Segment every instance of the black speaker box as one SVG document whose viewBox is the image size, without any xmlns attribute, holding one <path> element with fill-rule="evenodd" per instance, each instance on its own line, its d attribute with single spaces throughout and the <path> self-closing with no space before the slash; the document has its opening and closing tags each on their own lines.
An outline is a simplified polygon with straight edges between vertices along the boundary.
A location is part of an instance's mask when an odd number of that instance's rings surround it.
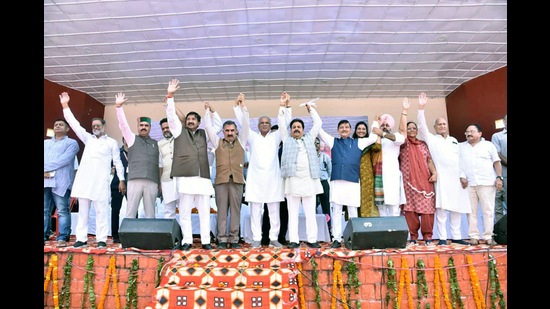
<svg viewBox="0 0 550 309">
<path fill-rule="evenodd" d="M 351 218 L 348 222 L 343 233 L 345 247 L 354 250 L 374 249 L 395 248 L 405 248 L 408 236 L 408 227 L 404 216 L 398 216 L 396 217 L 379 217 Z"/>
<path fill-rule="evenodd" d="M 499 244 L 507 245 L 507 214 L 505 214 L 494 226 L 494 231 L 493 229 L 494 236 L 494 240 Z"/>
<path fill-rule="evenodd" d="M 176 219 L 138 218 L 140 219 L 130 218 L 124 218 L 121 223 L 119 230 L 120 241 L 123 248 L 132 247 L 148 250 L 153 250 L 172 249 L 182 241 L 182 234 L 181 229 Z"/>
</svg>

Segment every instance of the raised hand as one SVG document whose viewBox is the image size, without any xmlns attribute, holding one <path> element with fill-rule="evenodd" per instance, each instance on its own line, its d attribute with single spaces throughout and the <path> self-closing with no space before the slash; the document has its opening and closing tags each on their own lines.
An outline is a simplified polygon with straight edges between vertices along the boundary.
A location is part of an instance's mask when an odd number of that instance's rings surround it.
<svg viewBox="0 0 550 309">
<path fill-rule="evenodd" d="M 235 105 L 238 106 L 242 104 L 243 105 L 244 105 L 245 95 L 242 93 L 240 93 L 235 101 Z"/>
<path fill-rule="evenodd" d="M 169 82 L 167 90 L 167 93 L 170 95 L 177 91 L 180 87 L 179 86 L 179 80 L 175 79 L 173 79 L 170 81 Z"/>
<path fill-rule="evenodd" d="M 420 92 L 419 99 L 419 106 L 424 107 L 427 102 L 427 97 L 426 93 L 422 92 L 421 94 Z"/>
<path fill-rule="evenodd" d="M 67 92 L 64 92 L 59 95 L 60 101 L 60 102 L 62 105 L 63 106 L 68 105 L 68 104 L 70 100 L 70 98 Z"/>
<path fill-rule="evenodd" d="M 116 98 L 115 105 L 116 107 L 120 107 L 124 104 L 123 103 L 127 101 L 127 98 L 125 98 L 125 94 L 123 93 L 117 93 L 119 94 L 115 95 L 115 100 Z"/>
<path fill-rule="evenodd" d="M 408 110 L 410 107 L 410 103 L 408 99 L 408 98 L 405 97 L 403 100 L 402 106 L 404 110 Z"/>
<path fill-rule="evenodd" d="M 290 95 L 285 91 L 281 93 L 280 102 L 280 106 L 282 106 L 289 107 L 290 97 Z"/>
<path fill-rule="evenodd" d="M 208 109 L 213 113 L 214 113 L 214 109 L 210 103 L 206 101 L 204 103 L 205 110 L 209 110 Z"/>
</svg>

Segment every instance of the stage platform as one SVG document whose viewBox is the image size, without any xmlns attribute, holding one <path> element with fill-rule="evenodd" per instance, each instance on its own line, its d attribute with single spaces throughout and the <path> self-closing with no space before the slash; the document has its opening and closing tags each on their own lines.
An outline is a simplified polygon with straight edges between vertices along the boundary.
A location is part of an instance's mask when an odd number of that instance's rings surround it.
<svg viewBox="0 0 550 309">
<path fill-rule="evenodd" d="M 206 250 L 200 249 L 200 242 L 196 238 L 192 250 L 141 250 L 137 248 L 123 248 L 109 240 L 107 248 L 97 248 L 91 235 L 88 248 L 56 248 L 56 242 L 50 239 L 44 247 L 44 308 L 55 308 L 54 298 L 62 303 L 70 299 L 70 308 L 124 308 L 128 301 L 135 303 L 134 308 L 207 308 L 207 303 L 174 303 L 179 300 L 163 296 L 169 287 L 159 285 L 170 268 L 179 274 L 184 272 L 174 265 L 192 266 L 196 270 L 206 267 L 204 282 L 219 282 L 216 277 L 236 270 L 240 273 L 249 275 L 265 266 L 260 262 L 265 258 L 277 259 L 293 269 L 299 288 L 291 295 L 279 294 L 283 297 L 298 297 L 291 307 L 286 307 L 282 304 L 262 303 L 257 308 L 332 308 L 344 308 L 342 301 L 350 301 L 351 308 L 357 308 L 358 302 L 362 309 L 377 308 L 394 308 L 395 301 L 399 302 L 401 308 L 416 308 L 419 303 L 423 309 L 428 304 L 433 308 L 447 308 L 453 301 L 453 309 L 462 303 L 464 309 L 479 308 L 484 303 L 487 308 L 507 306 L 507 245 L 489 246 L 484 244 L 468 246 L 450 244 L 442 246 L 426 246 L 422 243 L 406 248 L 391 248 L 364 250 L 332 249 L 329 242 L 321 242 L 321 249 L 310 249 L 303 242 L 299 249 L 277 249 L 265 247 L 253 249 L 245 242 L 242 249 Z M 236 295 L 237 302 L 224 304 L 223 308 L 250 308 L 245 302 L 253 300 L 245 295 L 247 291 L 258 292 L 266 297 L 282 290 L 271 291 L 252 286 L 244 280 Z M 216 299 L 224 300 L 225 287 L 210 287 L 193 287 L 195 295 L 204 295 L 214 288 L 217 292 Z M 208 261 L 216 261 L 216 267 L 224 269 L 218 276 L 208 268 Z M 179 293 L 185 292 L 172 281 L 170 288 L 177 288 Z M 417 291 L 426 287 L 426 293 L 419 298 Z M 94 307 L 90 304 L 92 297 L 89 291 L 93 291 Z M 347 281 L 351 277 L 357 281 Z M 270 296 L 270 300 L 280 298 Z M 75 240 L 73 236 L 69 245 Z"/>
</svg>

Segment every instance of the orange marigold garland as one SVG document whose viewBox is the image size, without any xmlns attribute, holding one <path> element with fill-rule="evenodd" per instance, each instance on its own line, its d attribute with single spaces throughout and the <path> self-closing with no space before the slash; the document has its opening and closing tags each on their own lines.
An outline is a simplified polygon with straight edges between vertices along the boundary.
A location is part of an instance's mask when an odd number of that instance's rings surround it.
<svg viewBox="0 0 550 309">
<path fill-rule="evenodd" d="M 470 281 L 472 286 L 473 293 L 476 306 L 477 309 L 485 309 L 486 305 L 483 301 L 483 295 L 479 282 L 475 268 L 473 264 L 473 261 L 471 256 L 467 255 L 466 258 L 468 265 L 468 269 L 470 277 Z"/>
<path fill-rule="evenodd" d="M 338 260 L 334 260 L 334 266 L 333 279 L 331 303 L 331 309 L 335 309 L 336 307 L 336 297 L 337 292 L 338 272 L 339 274 L 341 268 L 340 264 Z"/>
<path fill-rule="evenodd" d="M 442 270 L 441 262 L 439 258 L 436 254 L 435 259 L 435 274 L 434 279 L 436 288 L 435 295 L 436 295 L 435 302 L 435 307 L 436 309 L 440 308 L 439 302 L 440 302 L 439 290 L 443 291 L 444 300 L 446 305 L 446 308 L 451 309 L 452 309 L 452 305 L 450 301 L 446 285 L 445 285 L 443 269 Z"/>
<path fill-rule="evenodd" d="M 412 291 L 411 278 L 407 261 L 405 257 L 406 256 L 402 256 L 402 272 L 404 272 L 405 281 L 407 294 L 408 308 L 410 309 L 414 309 L 413 302 Z"/>
<path fill-rule="evenodd" d="M 332 295 L 332 299 L 331 308 L 334 309 L 336 308 L 336 296 L 338 292 L 338 287 L 339 285 L 339 290 L 343 307 L 346 309 L 349 309 L 346 298 L 346 294 L 344 290 L 342 278 L 342 274 L 341 270 L 342 266 L 340 262 L 338 260 L 334 260 L 334 269 L 333 280 Z"/>
<path fill-rule="evenodd" d="M 57 255 L 53 254 L 51 258 L 49 264 L 48 269 L 46 275 L 44 286 L 44 291 L 45 293 L 49 284 L 50 280 L 53 282 L 53 295 L 54 305 L 55 309 L 59 309 L 59 293 L 58 289 L 57 270 L 58 260 Z"/>
<path fill-rule="evenodd" d="M 303 285 L 302 268 L 302 264 L 300 263 L 296 263 L 297 265 L 298 270 L 299 270 L 297 278 L 298 278 L 299 294 L 300 304 L 300 308 L 306 308 L 305 297 L 304 289 Z"/>
<path fill-rule="evenodd" d="M 113 287 L 115 295 L 116 307 L 117 309 L 121 309 L 120 301 L 118 293 L 118 290 L 116 274 L 116 258 L 114 254 L 110 259 L 109 268 L 108 268 L 105 282 L 103 290 L 98 307 L 98 309 L 102 309 L 104 308 L 104 304 L 110 281 L 110 278 L 113 277 Z"/>
</svg>

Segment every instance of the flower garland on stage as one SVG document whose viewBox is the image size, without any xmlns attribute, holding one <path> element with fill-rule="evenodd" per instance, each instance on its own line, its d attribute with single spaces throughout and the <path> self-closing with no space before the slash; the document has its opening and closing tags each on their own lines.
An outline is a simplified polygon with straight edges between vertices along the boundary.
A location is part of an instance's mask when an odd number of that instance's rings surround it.
<svg viewBox="0 0 550 309">
<path fill-rule="evenodd" d="M 297 268 L 299 272 L 298 272 L 297 276 L 299 289 L 299 293 L 300 297 L 299 296 L 300 304 L 300 308 L 306 308 L 305 297 L 304 289 L 303 284 L 302 268 L 302 264 L 301 263 L 297 263 Z"/>
<path fill-rule="evenodd" d="M 453 305 L 455 305 L 453 308 L 459 307 L 460 309 L 464 309 L 464 304 L 461 298 L 461 294 L 459 284 L 458 285 L 457 273 L 456 268 L 454 264 L 454 260 L 452 256 L 450 256 L 448 262 L 449 268 L 451 295 Z"/>
<path fill-rule="evenodd" d="M 387 286 L 386 294 L 385 298 L 386 308 L 388 307 L 391 300 L 390 291 L 393 291 L 394 295 L 393 302 L 394 300 L 394 307 L 395 309 L 399 309 L 396 295 L 397 293 L 396 272 L 393 261 L 390 257 L 387 262 L 388 267 L 387 272 L 387 279 L 386 288 Z"/>
<path fill-rule="evenodd" d="M 440 309 L 440 295 L 442 289 L 446 308 L 451 309 L 453 308 L 449 297 L 446 285 L 445 285 L 443 269 L 442 270 L 441 262 L 437 254 L 434 259 L 435 259 L 435 274 L 434 278 L 435 290 L 435 300 L 434 298 L 435 305 L 435 309 Z"/>
<path fill-rule="evenodd" d="M 98 306 L 98 309 L 103 309 L 108 289 L 109 288 L 110 278 L 113 277 L 113 288 L 115 296 L 116 308 L 116 309 L 120 309 L 121 308 L 119 295 L 118 292 L 118 285 L 116 273 L 116 258 L 114 254 L 110 259 L 109 268 L 108 268 L 105 282 L 102 294 L 100 298 L 100 302 Z"/>
<path fill-rule="evenodd" d="M 473 266 L 473 261 L 471 256 L 467 255 L 466 258 L 468 265 L 468 271 L 470 276 L 470 280 L 473 292 L 473 294 L 476 306 L 477 309 L 485 309 L 486 305 L 483 301 L 483 295 L 474 265 Z"/>
<path fill-rule="evenodd" d="M 351 258 L 347 266 L 348 278 L 348 286 L 350 287 L 350 291 L 348 293 L 348 306 L 351 307 L 351 289 L 353 288 L 355 294 L 359 294 L 359 288 L 361 284 L 360 285 L 359 279 L 357 273 L 357 265 L 355 261 L 355 258 Z M 359 299 L 358 298 L 355 302 L 355 308 L 357 309 L 361 309 L 361 303 Z"/>
<path fill-rule="evenodd" d="M 318 280 L 318 272 L 317 268 L 318 264 L 315 261 L 315 259 L 311 259 L 312 269 L 312 280 L 314 285 L 315 295 L 315 300 L 319 309 L 321 309 L 321 303 L 320 288 Z"/>
<path fill-rule="evenodd" d="M 489 256 L 490 260 L 488 261 L 489 265 L 489 269 L 490 289 L 492 290 L 491 294 L 491 298 L 492 308 L 496 308 L 495 302 L 498 295 L 499 299 L 498 305 L 501 309 L 505 309 L 506 305 L 504 299 L 504 295 L 501 289 L 499 280 L 498 271 L 496 267 L 496 262 L 493 256 L 490 254 Z"/>
<path fill-rule="evenodd" d="M 401 297 L 402 297 L 404 285 L 406 284 L 407 288 L 406 289 L 409 308 L 409 309 L 413 309 L 412 291 L 411 284 L 411 280 L 410 276 L 409 269 L 405 256 L 402 256 L 401 271 L 400 273 L 399 286 L 397 294 L 397 308 L 400 308 Z"/>
<path fill-rule="evenodd" d="M 125 309 L 130 309 L 133 305 L 133 308 L 137 308 L 138 299 L 137 296 L 137 279 L 138 261 L 139 260 L 135 259 L 133 260 L 132 261 L 132 265 L 130 269 L 130 273 L 128 281 L 128 285 L 126 294 L 127 298 Z"/>
<path fill-rule="evenodd" d="M 340 287 L 339 291 L 342 299 L 341 301 L 343 306 L 345 309 L 349 309 L 346 298 L 346 295 L 344 290 L 342 278 L 341 267 L 342 267 L 339 260 L 335 259 L 334 262 L 334 273 L 333 277 L 332 298 L 331 309 L 335 309 L 336 307 L 336 298 L 338 285 Z"/>
<path fill-rule="evenodd" d="M 86 272 L 84 278 L 84 287 L 81 302 L 81 308 L 84 309 L 85 302 L 85 298 L 87 291 L 90 295 L 90 301 L 91 309 L 95 309 L 96 308 L 96 304 L 95 302 L 96 298 L 94 288 L 94 275 L 93 270 L 94 260 L 92 255 L 89 255 L 88 258 L 86 265 Z"/>
<path fill-rule="evenodd" d="M 421 307 L 421 300 L 427 298 L 428 294 L 428 287 L 425 275 L 425 265 L 423 260 L 419 259 L 417 262 L 417 308 L 420 309 Z M 426 304 L 425 308 L 428 309 L 430 308 L 429 304 Z"/>
<path fill-rule="evenodd" d="M 57 277 L 58 264 L 58 260 L 57 255 L 53 255 L 51 259 L 50 260 L 48 269 L 46 274 L 46 278 L 44 284 L 44 292 L 46 292 L 50 281 L 51 279 L 53 283 L 53 293 L 54 307 L 55 309 L 59 309 L 59 297 Z"/>
</svg>

